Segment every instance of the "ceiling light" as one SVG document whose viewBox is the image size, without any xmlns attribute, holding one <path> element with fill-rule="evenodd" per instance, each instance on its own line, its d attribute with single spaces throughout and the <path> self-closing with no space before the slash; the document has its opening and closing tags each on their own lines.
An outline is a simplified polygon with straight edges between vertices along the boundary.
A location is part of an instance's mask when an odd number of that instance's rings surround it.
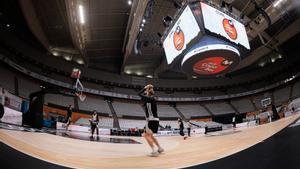
<svg viewBox="0 0 300 169">
<path fill-rule="evenodd" d="M 282 57 L 281 53 L 280 55 L 279 53 L 278 58 L 281 59 Z"/>
<path fill-rule="evenodd" d="M 271 58 L 271 62 L 273 63 L 277 60 L 275 58 Z"/>
<path fill-rule="evenodd" d="M 68 61 L 69 61 L 73 58 L 70 56 L 64 56 L 64 59 Z"/>
<path fill-rule="evenodd" d="M 141 28 L 139 29 L 140 33 L 143 29 Z"/>
<path fill-rule="evenodd" d="M 125 72 L 126 74 L 130 74 L 133 73 L 129 70 L 126 70 Z"/>
<path fill-rule="evenodd" d="M 10 27 L 10 24 L 6 24 L 6 27 Z"/>
<path fill-rule="evenodd" d="M 273 5 L 273 7 L 277 7 L 283 0 L 277 0 Z"/>
<path fill-rule="evenodd" d="M 77 61 L 78 64 L 84 64 L 83 60 L 79 59 Z"/>
<path fill-rule="evenodd" d="M 149 78 L 153 78 L 153 76 L 152 75 L 148 75 L 145 77 Z"/>
<path fill-rule="evenodd" d="M 131 5 L 132 4 L 132 0 L 128 0 L 128 5 Z"/>
<path fill-rule="evenodd" d="M 142 23 L 146 23 L 146 20 L 144 19 L 143 18 Z"/>
<path fill-rule="evenodd" d="M 261 67 L 263 67 L 265 64 L 265 62 L 262 62 L 258 65 Z"/>
<path fill-rule="evenodd" d="M 58 52 L 54 52 L 56 51 L 52 52 L 52 53 L 54 56 L 58 56 L 59 55 Z"/>
<path fill-rule="evenodd" d="M 142 72 L 136 72 L 136 74 L 140 76 L 141 74 L 142 76 Z"/>
<path fill-rule="evenodd" d="M 81 5 L 80 4 L 78 9 L 79 11 L 79 15 L 80 23 L 83 24 L 85 23 L 84 17 L 83 6 Z"/>
<path fill-rule="evenodd" d="M 198 77 L 196 76 L 192 76 L 193 79 L 196 79 Z"/>
<path fill-rule="evenodd" d="M 144 27 L 144 24 L 142 22 L 141 27 Z"/>
</svg>

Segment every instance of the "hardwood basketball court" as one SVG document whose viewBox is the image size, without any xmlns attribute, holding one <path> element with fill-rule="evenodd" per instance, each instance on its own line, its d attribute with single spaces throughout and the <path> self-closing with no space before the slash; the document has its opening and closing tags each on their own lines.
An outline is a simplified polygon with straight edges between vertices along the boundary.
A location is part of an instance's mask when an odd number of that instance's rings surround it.
<svg viewBox="0 0 300 169">
<path fill-rule="evenodd" d="M 159 137 L 158 139 L 166 151 L 158 157 L 148 157 L 150 149 L 143 138 L 137 137 L 129 137 L 143 144 L 129 144 L 107 143 L 102 143 L 72 139 L 44 133 L 23 132 L 10 130 L 0 129 L 0 140 L 6 144 L 24 153 L 42 160 L 64 166 L 75 168 L 179 168 L 197 165 L 215 160 L 228 156 L 252 146 L 266 139 L 284 128 L 296 120 L 300 117 L 299 113 L 292 116 L 281 119 L 271 123 L 253 127 L 235 130 L 239 132 L 233 132 L 222 135 L 214 136 L 210 135 L 204 136 L 195 136 L 183 141 L 183 138 L 178 136 L 169 136 Z"/>
</svg>

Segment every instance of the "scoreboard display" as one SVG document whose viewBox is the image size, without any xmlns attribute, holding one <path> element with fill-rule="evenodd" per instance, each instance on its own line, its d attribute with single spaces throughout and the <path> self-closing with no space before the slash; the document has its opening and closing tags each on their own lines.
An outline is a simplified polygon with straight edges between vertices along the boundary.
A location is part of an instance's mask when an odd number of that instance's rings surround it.
<svg viewBox="0 0 300 169">
<path fill-rule="evenodd" d="M 241 22 L 213 7 L 201 2 L 196 2 L 186 6 L 181 14 L 169 31 L 163 42 L 163 45 L 168 66 L 181 69 L 175 71 L 181 71 L 191 76 L 208 76 L 224 74 L 230 72 L 239 64 L 241 56 L 241 48 L 248 50 L 250 50 L 250 47 L 245 27 Z"/>
<path fill-rule="evenodd" d="M 163 43 L 163 45 L 166 57 L 168 64 L 172 63 L 173 60 L 185 50 L 188 43 L 197 36 L 200 31 L 200 28 L 189 6 L 187 6 L 184 10 L 181 15 L 173 26 L 168 35 L 165 39 Z"/>
<path fill-rule="evenodd" d="M 201 2 L 201 6 L 203 19 L 204 27 L 211 32 L 224 37 L 230 41 L 243 46 L 247 49 L 248 49 L 249 51 L 250 47 L 248 39 L 244 25 L 233 18 L 222 12 L 206 4 Z"/>
</svg>

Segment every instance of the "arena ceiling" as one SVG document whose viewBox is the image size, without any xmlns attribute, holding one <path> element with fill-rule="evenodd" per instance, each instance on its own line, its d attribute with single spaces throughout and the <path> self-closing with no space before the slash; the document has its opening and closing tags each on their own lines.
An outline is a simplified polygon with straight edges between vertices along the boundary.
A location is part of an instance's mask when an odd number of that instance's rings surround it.
<svg viewBox="0 0 300 169">
<path fill-rule="evenodd" d="M 162 78 L 188 78 L 184 74 L 175 72 L 165 71 L 164 67 L 165 59 L 165 54 L 160 42 L 161 36 L 167 28 L 163 25 L 163 18 L 167 16 L 174 17 L 180 9 L 180 5 L 192 0 L 78 0 L 53 0 L 49 1 L 41 0 L 20 0 L 16 3 L 22 11 L 20 18 L 25 18 L 26 25 L 37 40 L 46 50 L 50 57 L 60 57 L 63 59 L 85 65 L 87 67 L 120 74 L 129 74 L 151 78 L 158 75 Z M 275 53 L 279 56 L 281 51 L 280 47 L 290 38 L 299 33 L 300 27 L 299 11 L 296 10 L 299 5 L 298 0 L 242 0 L 226 0 L 225 3 L 232 7 L 232 13 L 237 16 L 244 15 L 243 19 L 248 26 L 246 27 L 252 50 L 248 57 L 244 59 L 233 74 L 257 65 L 263 58 Z M 255 7 L 255 3 L 268 14 L 271 20 L 271 25 L 267 26 L 267 21 L 262 15 L 260 11 Z M 140 42 L 140 54 L 136 54 L 135 49 L 134 51 L 136 39 Z M 222 6 L 222 0 L 212 0 L 208 2 Z M 140 33 L 140 26 L 143 22 L 143 18 L 147 18 Z"/>
</svg>

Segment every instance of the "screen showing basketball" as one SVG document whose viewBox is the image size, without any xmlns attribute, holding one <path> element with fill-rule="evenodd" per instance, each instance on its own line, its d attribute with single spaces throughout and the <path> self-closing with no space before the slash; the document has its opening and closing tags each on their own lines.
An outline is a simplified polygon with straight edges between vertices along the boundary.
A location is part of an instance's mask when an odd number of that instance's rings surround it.
<svg viewBox="0 0 300 169">
<path fill-rule="evenodd" d="M 188 51 L 182 60 L 181 66 L 182 70 L 188 74 L 195 76 L 204 76 L 215 75 L 224 73 L 228 72 L 234 68 L 239 62 L 240 54 L 238 50 L 227 42 L 221 42 L 223 41 L 207 36 L 203 38 Z"/>
<path fill-rule="evenodd" d="M 247 49 L 248 49 L 249 51 L 250 47 L 246 31 L 244 25 L 233 18 L 218 10 L 204 3 L 201 3 L 202 15 L 203 17 L 204 27 L 211 32 L 219 35 L 224 37 L 230 41 L 243 46 Z"/>
<path fill-rule="evenodd" d="M 172 28 L 163 43 L 164 50 L 166 55 L 167 63 L 170 64 L 177 56 L 181 54 L 184 49 L 186 49 L 186 45 L 193 39 L 197 36 L 200 31 L 200 29 L 189 6 L 187 6 Z"/>
</svg>

